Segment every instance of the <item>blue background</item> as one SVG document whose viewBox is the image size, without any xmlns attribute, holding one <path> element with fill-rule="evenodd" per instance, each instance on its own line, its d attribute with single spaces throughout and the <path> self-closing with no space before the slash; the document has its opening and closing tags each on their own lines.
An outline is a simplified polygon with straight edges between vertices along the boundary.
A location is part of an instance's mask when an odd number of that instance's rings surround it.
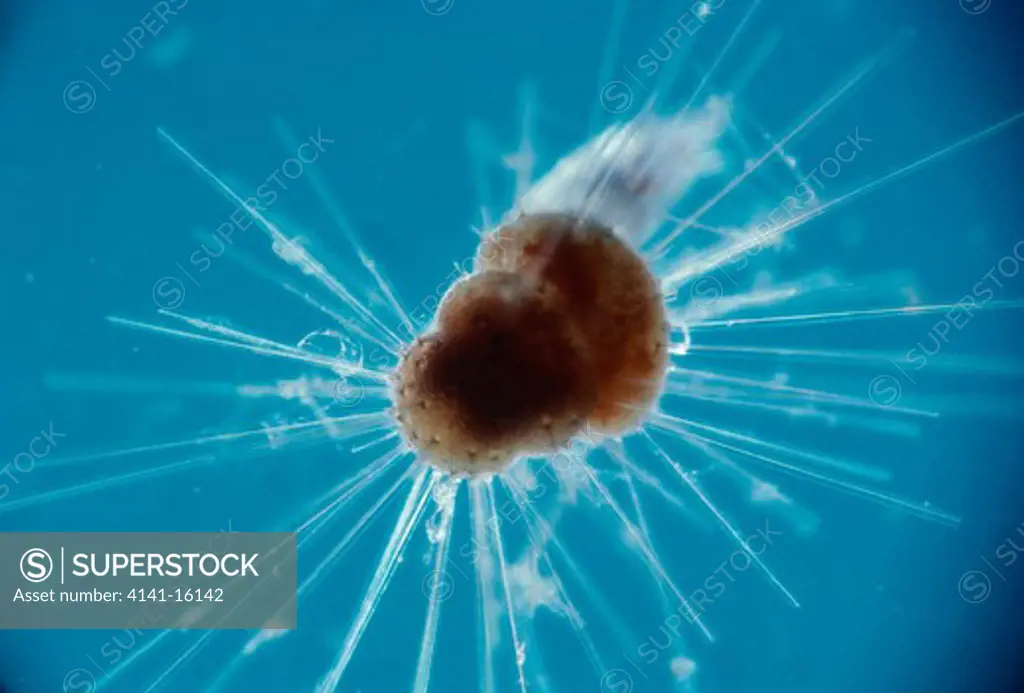
<svg viewBox="0 0 1024 693">
<path fill-rule="evenodd" d="M 174 393 L 175 384 L 261 382 L 300 374 L 290 365 L 117 328 L 104 316 L 156 320 L 151 288 L 160 277 L 179 277 L 202 229 L 211 230 L 233 211 L 155 133 L 162 126 L 214 170 L 248 191 L 291 152 L 275 135 L 274 118 L 283 119 L 302 138 L 318 131 L 335 141 L 316 164 L 408 306 L 433 289 L 455 260 L 472 253 L 480 199 L 466 123 L 483 123 L 506 152 L 518 143 L 523 89 L 538 95 L 537 154 L 541 171 L 593 133 L 602 78 L 620 79 L 687 5 L 639 0 L 628 5 L 613 73 L 599 73 L 615 8 L 607 0 L 473 3 L 457 0 L 449 13 L 433 17 L 415 0 L 361 3 L 192 0 L 103 87 L 88 113 L 71 113 L 61 98 L 67 84 L 84 79 L 152 6 L 136 0 L 81 3 L 46 1 L 2 13 L 0 84 L 0 207 L 3 211 L 0 461 L 6 464 L 49 422 L 64 434 L 54 458 L 166 441 L 206 432 L 253 428 L 274 414 L 264 403 Z M 938 505 L 965 518 L 959 529 L 941 527 L 789 477 L 771 477 L 822 520 L 811 537 L 785 532 L 768 561 L 804 606 L 795 611 L 750 571 L 707 616 L 720 640 L 711 647 L 686 630 L 680 646 L 698 663 L 693 689 L 708 692 L 998 689 L 1002 655 L 1013 648 L 1013 613 L 1024 579 L 1021 565 L 1008 566 L 983 603 L 968 603 L 956 593 L 961 574 L 979 568 L 1022 525 L 1018 379 L 944 375 L 945 350 L 900 404 L 939 400 L 950 415 L 925 423 L 914 440 L 790 425 L 788 441 L 893 470 L 892 492 Z M 837 196 L 1023 109 L 1012 28 L 1020 25 L 1021 7 L 1003 0 L 971 16 L 954 0 L 888 3 L 764 1 L 701 95 L 728 93 L 759 44 L 777 32 L 783 40 L 736 99 L 775 138 L 791 128 L 865 60 L 911 29 L 912 41 L 786 149 L 810 168 L 856 127 L 874 142 L 822 197 Z M 830 268 L 852 278 L 882 274 L 893 288 L 912 284 L 925 302 L 955 302 L 1022 238 L 1019 166 L 1024 150 L 1021 123 L 837 210 L 800 232 L 794 269 Z M 220 462 L 194 471 L 6 512 L 0 499 L 0 530 L 271 530 L 287 522 L 296 508 L 365 459 L 327 444 Z M 309 691 L 338 648 L 394 518 L 393 506 L 300 608 L 301 629 L 246 661 L 220 691 Z M 253 258 L 276 275 L 288 274 L 253 227 L 188 290 L 184 310 L 291 343 L 323 324 L 322 318 L 231 258 Z M 406 691 L 412 682 L 425 608 L 420 586 L 425 541 L 418 537 L 342 683 L 343 691 Z M 560 528 L 638 645 L 661 624 L 653 583 L 635 558 L 610 563 L 607 545 L 622 534 L 612 515 L 585 502 Z M 0 670 L 10 693 L 57 691 L 74 668 L 89 669 L 115 633 L 0 632 Z M 433 690 L 475 691 L 477 636 L 472 581 L 463 581 L 443 610 Z M 650 497 L 654 537 L 670 570 L 696 583 L 733 550 L 723 535 L 692 527 Z M 927 333 L 935 318 L 854 323 L 841 331 L 792 329 L 769 343 L 904 351 Z M 536 620 L 540 647 L 556 690 L 601 690 L 565 624 L 545 614 Z M 37 470 L 22 477 L 5 502 L 180 458 L 166 453 Z M 728 0 L 700 34 L 667 100 L 685 102 L 751 3 Z M 979 315 L 948 347 L 950 354 L 1009 359 L 1020 355 L 1019 316 L 1012 310 Z M 167 680 L 166 690 L 206 691 L 247 637 L 226 632 Z M 340 258 L 350 252 L 301 180 L 275 209 Z M 105 690 L 142 691 L 202 634 L 172 634 Z M 804 368 L 811 386 L 861 397 L 876 371 Z M 609 667 L 629 668 L 607 622 L 594 609 L 584 614 Z M 511 179 L 490 155 L 491 208 L 499 214 L 511 200 Z M 735 494 L 717 496 L 747 532 L 761 526 L 764 516 Z M 85 392 L 45 386 L 58 372 L 101 375 L 104 385 Z M 664 658 L 634 676 L 636 691 L 670 691 Z M 499 667 L 500 690 L 514 690 L 514 669 L 506 635 Z M 110 376 L 161 381 L 152 391 L 125 393 Z M 758 425 L 742 409 L 729 409 L 716 420 L 741 430 Z M 784 169 L 764 173 L 767 188 L 789 186 Z M 1024 276 L 1016 277 L 998 298 L 1024 297 Z M 746 210 L 722 209 L 717 223 L 743 223 Z M 463 502 L 453 547 L 467 537 Z M 863 236 L 859 244 L 841 242 L 844 228 Z M 135 652 L 157 635 L 148 632 L 128 648 Z"/>
</svg>

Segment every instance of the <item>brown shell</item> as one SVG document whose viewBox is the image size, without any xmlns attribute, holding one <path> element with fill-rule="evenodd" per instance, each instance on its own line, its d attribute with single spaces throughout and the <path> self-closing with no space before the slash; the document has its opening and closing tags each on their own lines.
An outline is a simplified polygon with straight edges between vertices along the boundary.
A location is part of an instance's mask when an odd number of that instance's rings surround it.
<svg viewBox="0 0 1024 693">
<path fill-rule="evenodd" d="M 539 276 L 541 282 L 554 286 L 564 301 L 567 318 L 573 320 L 585 335 L 600 376 L 599 396 L 589 422 L 598 431 L 610 434 L 623 433 L 637 424 L 660 393 L 667 360 L 668 327 L 658 284 L 638 254 L 606 227 L 566 215 L 546 214 L 525 216 L 501 228 L 483 241 L 477 259 L 479 270 L 499 269 Z"/>
<path fill-rule="evenodd" d="M 440 305 L 436 331 L 419 339 L 407 352 L 396 374 L 396 403 L 407 438 L 431 463 L 453 472 L 499 471 L 519 454 L 555 452 L 588 424 L 598 433 L 617 435 L 635 427 L 660 394 L 667 360 L 667 328 L 659 287 L 640 257 L 606 227 L 563 215 L 526 215 L 502 227 L 481 242 L 474 273 L 451 288 Z"/>
</svg>

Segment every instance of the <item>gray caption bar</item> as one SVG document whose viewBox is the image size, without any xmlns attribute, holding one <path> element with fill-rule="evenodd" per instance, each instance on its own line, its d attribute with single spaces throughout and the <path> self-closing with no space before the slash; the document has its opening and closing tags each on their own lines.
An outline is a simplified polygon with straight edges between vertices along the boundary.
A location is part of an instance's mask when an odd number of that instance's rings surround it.
<svg viewBox="0 0 1024 693">
<path fill-rule="evenodd" d="M 213 533 L 0 533 L 0 629 L 263 629 L 294 629 L 296 625 L 296 534 L 217 532 Z"/>
</svg>

